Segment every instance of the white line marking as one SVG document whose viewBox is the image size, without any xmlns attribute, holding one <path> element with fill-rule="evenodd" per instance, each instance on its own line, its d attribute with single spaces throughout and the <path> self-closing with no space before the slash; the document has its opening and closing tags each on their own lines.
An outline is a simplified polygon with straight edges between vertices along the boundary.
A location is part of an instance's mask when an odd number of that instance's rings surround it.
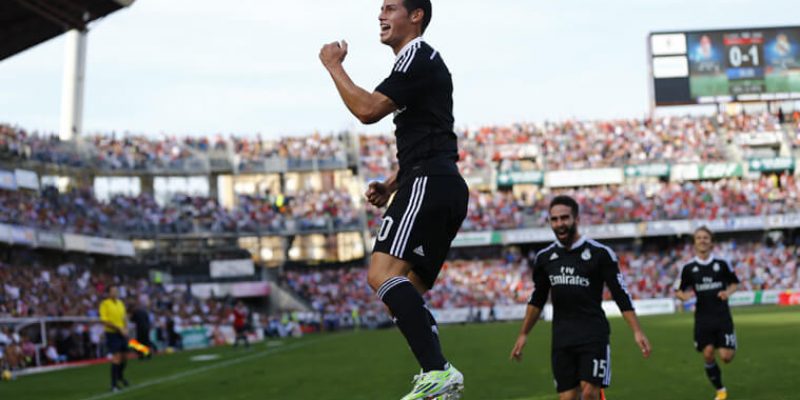
<svg viewBox="0 0 800 400">
<path fill-rule="evenodd" d="M 308 346 L 317 343 L 331 339 L 335 337 L 342 337 L 339 335 L 332 335 L 318 339 L 294 344 L 275 349 L 271 349 L 257 353 L 207 366 L 194 369 L 183 372 L 133 385 L 118 392 L 109 392 L 83 399 L 86 400 L 98 400 L 126 394 L 137 390 L 156 385 L 177 380 L 208 371 L 241 363 L 247 361 L 266 356 Z"/>
</svg>

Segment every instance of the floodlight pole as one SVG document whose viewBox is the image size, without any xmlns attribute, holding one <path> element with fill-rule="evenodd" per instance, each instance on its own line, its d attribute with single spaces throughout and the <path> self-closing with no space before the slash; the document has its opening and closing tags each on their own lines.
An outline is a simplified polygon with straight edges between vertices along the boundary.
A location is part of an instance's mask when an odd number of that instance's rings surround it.
<svg viewBox="0 0 800 400">
<path fill-rule="evenodd" d="M 86 51 L 88 30 L 79 31 L 73 29 L 66 33 L 65 57 L 62 87 L 61 116 L 59 135 L 62 140 L 71 140 L 80 136 L 82 129 L 83 106 L 86 60 Z"/>
</svg>

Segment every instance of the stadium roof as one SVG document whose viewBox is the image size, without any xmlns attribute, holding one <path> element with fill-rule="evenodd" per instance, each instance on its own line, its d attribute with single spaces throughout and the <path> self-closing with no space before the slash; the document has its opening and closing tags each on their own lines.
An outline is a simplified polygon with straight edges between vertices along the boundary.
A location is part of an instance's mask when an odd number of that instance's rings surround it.
<svg viewBox="0 0 800 400">
<path fill-rule="evenodd" d="M 0 61 L 54 37 L 73 29 L 84 30 L 89 23 L 112 13 L 131 4 L 135 0 L 1 0 L 0 5 Z"/>
</svg>

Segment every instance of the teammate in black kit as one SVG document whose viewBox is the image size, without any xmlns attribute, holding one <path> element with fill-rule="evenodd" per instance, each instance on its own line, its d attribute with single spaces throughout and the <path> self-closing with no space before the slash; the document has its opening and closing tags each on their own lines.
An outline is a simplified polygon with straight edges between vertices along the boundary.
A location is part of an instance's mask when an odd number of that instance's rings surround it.
<svg viewBox="0 0 800 400">
<path fill-rule="evenodd" d="M 739 281 L 734 272 L 730 263 L 725 260 L 712 256 L 713 242 L 713 234 L 708 228 L 702 227 L 695 230 L 694 237 L 695 258 L 682 268 L 678 290 L 675 295 L 684 302 L 692 298 L 690 290 L 695 292 L 696 302 L 694 338 L 696 350 L 704 355 L 706 375 L 717 390 L 715 400 L 727 400 L 727 391 L 722 383 L 721 371 L 716 362 L 715 349 L 719 349 L 719 355 L 723 362 L 728 363 L 733 360 L 737 344 L 733 322 L 728 304 L 728 298 L 736 291 Z"/>
<path fill-rule="evenodd" d="M 367 124 L 376 122 L 393 112 L 398 152 L 399 170 L 385 181 L 371 183 L 366 193 L 368 201 L 378 207 L 385 207 L 393 193 L 394 197 L 385 213 L 370 260 L 368 282 L 387 306 L 421 366 L 422 373 L 414 378 L 414 389 L 404 399 L 442 398 L 457 399 L 463 387 L 463 375 L 448 363 L 442 353 L 435 321 L 425 306 L 422 294 L 432 288 L 452 242 L 466 215 L 468 200 L 468 189 L 456 166 L 458 155 L 456 135 L 453 130 L 452 99 L 453 86 L 450 74 L 440 54 L 420 37 L 432 19 L 430 0 L 384 0 L 379 17 L 381 42 L 392 48 L 396 57 L 389 76 L 371 93 L 354 84 L 342 66 L 348 50 L 346 41 L 325 44 L 320 53 L 320 59 L 330 74 L 345 105 L 360 121 Z"/>
<path fill-rule="evenodd" d="M 579 207 L 576 201 L 568 196 L 556 196 L 550 204 L 550 224 L 557 240 L 549 246 L 538 252 L 532 262 L 535 289 L 531 297 L 521 329 L 511 354 L 513 360 L 521 361 L 528 334 L 538 320 L 550 292 L 553 306 L 552 350 L 551 359 L 553 372 L 560 400 L 590 400 L 601 399 L 603 387 L 609 387 L 611 378 L 611 365 L 609 340 L 610 328 L 601 305 L 602 301 L 603 285 L 607 285 L 624 318 L 634 333 L 634 337 L 644 357 L 648 357 L 651 350 L 649 342 L 641 329 L 623 278 L 619 270 L 617 257 L 611 249 L 600 243 L 582 236 L 578 232 L 579 216 Z"/>
</svg>

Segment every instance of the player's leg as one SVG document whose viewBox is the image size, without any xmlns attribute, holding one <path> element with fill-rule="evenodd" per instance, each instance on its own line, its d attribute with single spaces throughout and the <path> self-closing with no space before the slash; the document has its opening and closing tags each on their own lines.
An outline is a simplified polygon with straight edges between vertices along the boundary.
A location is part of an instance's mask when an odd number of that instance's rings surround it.
<svg viewBox="0 0 800 400">
<path fill-rule="evenodd" d="M 576 386 L 576 388 L 561 392 L 558 393 L 559 399 L 560 400 L 579 400 L 579 390 Z"/>
<path fill-rule="evenodd" d="M 407 276 L 413 285 L 422 296 L 428 291 L 428 287 L 422 278 L 416 273 L 412 269 Z M 428 318 L 431 325 L 431 330 L 434 334 L 436 339 L 436 344 L 439 348 L 439 352 L 441 352 L 441 346 L 440 342 L 438 324 L 428 306 L 426 304 L 425 309 L 427 313 Z"/>
<path fill-rule="evenodd" d="M 602 388 L 610 386 L 611 380 L 611 352 L 609 343 L 591 343 L 575 347 L 574 351 L 577 353 L 578 365 L 578 377 L 580 380 L 580 391 L 582 400 L 600 400 Z"/>
<path fill-rule="evenodd" d="M 407 276 L 411 269 L 411 264 L 405 261 L 384 253 L 374 253 L 371 258 L 368 273 L 368 280 L 370 285 L 390 310 L 398 327 L 402 332 L 424 372 L 435 370 L 444 370 L 446 361 L 441 353 L 436 337 L 432 331 L 427 309 L 424 305 L 424 300 Z"/>
<path fill-rule="evenodd" d="M 725 364 L 730 363 L 734 358 L 737 346 L 737 341 L 733 323 L 731 322 L 723 325 L 721 330 L 717 339 L 717 346 L 720 358 Z"/>
<path fill-rule="evenodd" d="M 118 390 L 118 372 L 121 358 L 119 353 L 112 353 L 111 366 L 111 390 L 114 391 Z"/>
<path fill-rule="evenodd" d="M 723 362 L 723 363 L 727 364 L 733 361 L 735 354 L 736 350 L 734 349 L 725 348 L 721 348 L 717 351 L 719 351 L 719 357 Z"/>
<path fill-rule="evenodd" d="M 553 348 L 551 351 L 551 366 L 557 391 L 559 396 L 559 400 L 578 400 L 580 393 L 580 381 L 578 377 L 578 367 L 579 361 L 576 353 L 567 348 Z"/>
<path fill-rule="evenodd" d="M 585 381 L 581 381 L 580 385 L 581 389 L 581 395 L 580 400 L 601 400 L 601 386 L 593 384 Z"/>
<path fill-rule="evenodd" d="M 125 387 L 129 386 L 129 382 L 125 379 L 124 374 L 127 364 L 128 353 L 127 350 L 127 342 L 126 344 L 123 337 L 122 341 L 122 345 L 120 349 L 119 357 L 120 361 L 118 371 L 118 381 L 124 385 Z"/>
</svg>

